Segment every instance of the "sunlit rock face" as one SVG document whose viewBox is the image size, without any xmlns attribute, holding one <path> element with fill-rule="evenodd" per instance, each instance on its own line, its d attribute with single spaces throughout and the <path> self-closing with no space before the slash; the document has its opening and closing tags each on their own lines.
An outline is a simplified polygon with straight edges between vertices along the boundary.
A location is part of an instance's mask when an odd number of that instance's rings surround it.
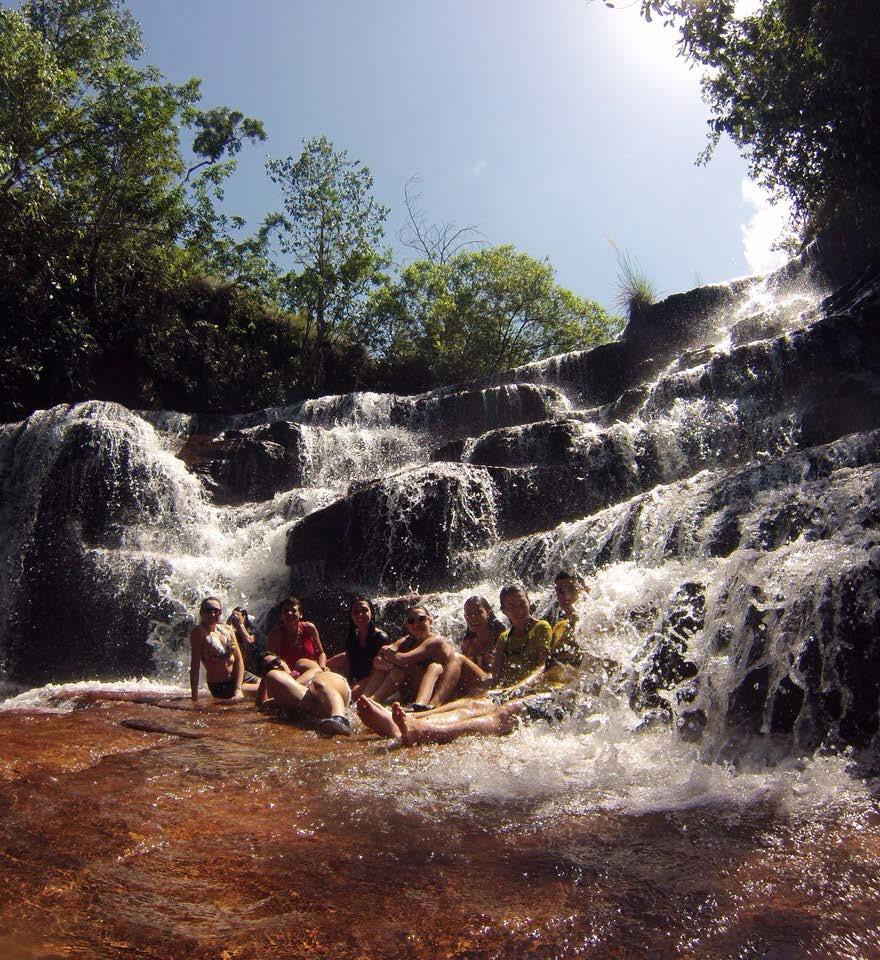
<svg viewBox="0 0 880 960">
<path fill-rule="evenodd" d="M 127 410 L 112 404 L 90 403 L 36 414 L 11 437 L 4 453 L 7 487 L 6 533 L 9 550 L 6 560 L 5 606 L 7 629 L 4 648 L 6 668 L 11 678 L 32 683 L 71 678 L 101 671 L 113 675 L 142 673 L 150 668 L 152 660 L 147 642 L 154 620 L 162 616 L 164 602 L 158 587 L 168 568 L 163 557 L 131 550 L 135 529 L 161 531 L 163 541 L 179 522 L 174 464 L 170 472 L 150 454 L 146 425 Z"/>
<path fill-rule="evenodd" d="M 318 592 L 327 583 L 341 583 L 355 590 L 390 593 L 444 588 L 459 580 L 457 561 L 462 554 L 490 546 L 496 540 L 494 490 L 485 470 L 467 467 L 458 469 L 422 468 L 369 484 L 333 504 L 308 516 L 292 530 L 288 544 L 287 560 L 294 583 L 304 584 L 309 591 Z"/>
<path fill-rule="evenodd" d="M 589 655 L 590 691 L 601 685 L 637 729 L 668 727 L 710 759 L 734 761 L 749 753 L 771 758 L 830 745 L 874 749 L 878 741 L 878 495 L 880 491 L 880 281 L 863 263 L 850 275 L 838 263 L 824 269 L 814 250 L 764 282 L 744 280 L 676 295 L 634 317 L 618 342 L 528 365 L 487 380 L 412 396 L 350 394 L 223 418 L 156 412 L 137 415 L 108 403 L 41 412 L 0 432 L 4 579 L 0 592 L 4 680 L 30 683 L 69 677 L 116 677 L 150 672 L 180 682 L 188 668 L 186 637 L 198 600 L 208 592 L 247 606 L 261 630 L 271 622 L 273 606 L 288 589 L 298 594 L 334 650 L 346 632 L 346 597 L 356 591 L 378 597 L 382 622 L 399 623 L 403 595 L 427 594 L 438 628 L 453 638 L 462 633 L 462 599 L 474 590 L 491 597 L 509 580 L 524 581 L 540 614 L 551 605 L 553 575 L 562 568 L 580 572 L 591 589 L 582 602 L 579 641 Z"/>
</svg>

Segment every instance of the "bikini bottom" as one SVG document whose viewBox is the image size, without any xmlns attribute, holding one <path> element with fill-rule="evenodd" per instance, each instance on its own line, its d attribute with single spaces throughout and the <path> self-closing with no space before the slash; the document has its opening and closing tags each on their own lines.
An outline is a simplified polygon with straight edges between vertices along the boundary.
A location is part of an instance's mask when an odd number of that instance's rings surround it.
<svg viewBox="0 0 880 960">
<path fill-rule="evenodd" d="M 210 692 L 215 699 L 232 699 L 236 691 L 236 687 L 234 678 L 230 678 L 224 681 L 208 681 L 207 685 Z M 243 683 L 259 683 L 261 678 L 245 670 L 243 678 Z"/>
</svg>

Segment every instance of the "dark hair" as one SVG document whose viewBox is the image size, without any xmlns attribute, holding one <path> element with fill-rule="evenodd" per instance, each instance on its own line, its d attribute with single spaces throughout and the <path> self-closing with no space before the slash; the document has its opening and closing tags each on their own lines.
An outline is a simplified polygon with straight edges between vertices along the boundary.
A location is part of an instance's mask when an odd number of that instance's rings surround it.
<svg viewBox="0 0 880 960">
<path fill-rule="evenodd" d="M 526 589 L 521 584 L 506 584 L 501 590 L 499 596 L 499 605 L 502 607 L 507 596 L 512 593 L 522 593 L 528 600 L 528 595 Z"/>
<path fill-rule="evenodd" d="M 488 600 L 484 597 L 480 595 L 474 595 L 466 599 L 464 606 L 466 607 L 468 603 L 475 603 L 486 611 L 489 627 L 496 635 L 501 633 L 505 628 L 495 613 Z M 464 638 L 471 638 L 477 636 L 468 626 L 463 637 Z"/>
<path fill-rule="evenodd" d="M 291 594 L 283 599 L 278 605 L 279 614 L 285 606 L 297 606 L 302 612 L 302 604 L 298 597 Z"/>
<path fill-rule="evenodd" d="M 255 629 L 247 611 L 244 607 L 236 606 L 231 612 L 230 616 L 227 620 L 227 624 L 231 619 L 232 614 L 239 612 L 242 616 L 243 623 L 246 630 L 251 634 L 255 634 Z"/>
<path fill-rule="evenodd" d="M 556 575 L 554 579 L 554 584 L 558 583 L 559 581 L 568 579 L 577 582 L 581 588 L 586 588 L 586 582 L 582 575 L 578 573 L 571 573 L 565 570 L 560 570 Z"/>
<path fill-rule="evenodd" d="M 370 620 L 367 631 L 367 637 L 379 631 L 376 625 L 376 611 L 372 599 L 362 595 L 357 595 L 352 598 L 348 605 L 348 638 L 349 642 L 354 642 L 357 637 L 357 628 L 352 619 L 351 615 L 354 604 L 359 602 L 366 603 L 370 611 Z"/>
<path fill-rule="evenodd" d="M 358 641 L 357 628 L 352 619 L 351 614 L 352 608 L 355 603 L 362 602 L 368 605 L 371 615 L 369 624 L 367 630 L 367 641 L 380 635 L 387 643 L 387 639 L 377 625 L 376 620 L 376 611 L 373 601 L 369 598 L 363 595 L 356 595 L 350 601 L 348 607 L 348 631 L 346 641 L 346 651 L 356 650 Z"/>
<path fill-rule="evenodd" d="M 206 606 L 210 601 L 214 601 L 218 603 L 222 607 L 222 601 L 219 597 L 213 596 L 206 596 L 201 602 L 199 609 L 199 613 L 200 615 L 205 612 Z"/>
<path fill-rule="evenodd" d="M 432 615 L 428 609 L 424 604 L 419 602 L 410 604 L 405 608 L 404 615 L 412 611 L 417 610 L 423 610 L 427 614 L 429 618 L 433 619 Z"/>
</svg>

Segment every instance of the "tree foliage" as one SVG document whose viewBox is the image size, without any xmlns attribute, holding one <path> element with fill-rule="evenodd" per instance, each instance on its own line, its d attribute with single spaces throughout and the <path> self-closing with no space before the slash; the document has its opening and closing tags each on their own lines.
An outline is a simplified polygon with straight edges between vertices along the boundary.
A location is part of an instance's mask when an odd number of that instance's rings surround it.
<svg viewBox="0 0 880 960">
<path fill-rule="evenodd" d="M 306 336 L 314 335 L 315 349 L 314 367 L 316 388 L 323 385 L 327 344 L 349 335 L 365 295 L 377 279 L 384 258 L 379 248 L 388 211 L 372 197 L 372 174 L 358 161 L 349 159 L 346 151 L 337 151 L 325 136 L 305 140 L 300 157 L 267 161 L 269 177 L 281 187 L 284 200 L 284 213 L 270 217 L 265 229 L 275 234 L 282 252 L 292 258 L 295 267 L 285 276 L 284 287 L 288 305 L 305 316 Z"/>
<path fill-rule="evenodd" d="M 474 251 L 461 251 L 444 261 L 418 260 L 404 268 L 396 282 L 390 282 L 373 296 L 364 341 L 387 361 L 422 366 L 422 377 L 444 382 L 483 376 L 558 353 L 586 347 L 608 340 L 620 332 L 619 318 L 609 316 L 597 303 L 581 298 L 556 284 L 551 264 L 533 258 L 508 244 Z"/>
<path fill-rule="evenodd" d="M 704 96 L 712 111 L 709 153 L 721 135 L 727 133 L 745 154 L 753 177 L 778 195 L 790 197 L 799 223 L 809 234 L 839 213 L 860 214 L 862 223 L 875 229 L 880 203 L 880 19 L 875 0 L 765 0 L 752 16 L 736 17 L 734 0 L 641 0 L 642 14 L 648 19 L 658 16 L 679 29 L 681 53 L 707 69 L 703 82 Z"/>
<path fill-rule="evenodd" d="M 199 80 L 169 84 L 155 68 L 140 66 L 141 31 L 120 0 L 27 0 L 17 11 L 0 5 L 0 373 L 0 419 L 14 419 L 42 406 L 94 397 L 138 407 L 173 407 L 184 410 L 237 410 L 289 402 L 325 390 L 408 388 L 398 375 L 412 364 L 421 369 L 410 389 L 483 373 L 606 338 L 616 330 L 616 319 L 555 285 L 551 267 L 505 246 L 470 252 L 474 230 L 427 224 L 411 186 L 405 191 L 411 242 L 424 258 L 389 277 L 390 258 L 381 246 L 388 211 L 373 198 L 370 172 L 323 136 L 305 141 L 300 155 L 268 162 L 267 173 L 280 186 L 285 207 L 247 235 L 244 221 L 224 209 L 224 188 L 244 147 L 266 137 L 261 123 L 228 106 L 202 107 Z"/>
<path fill-rule="evenodd" d="M 17 11 L 0 9 L 0 212 L 5 226 L 0 242 L 0 309 L 9 319 L 0 335 L 0 360 L 8 389 L 6 405 L 30 406 L 28 392 L 40 395 L 48 402 L 84 395 L 96 385 L 96 368 L 113 348 L 135 341 L 154 310 L 157 291 L 170 289 L 190 273 L 194 265 L 185 245 L 198 220 L 194 196 L 213 178 L 215 183 L 231 170 L 226 155 L 237 152 L 243 140 L 264 137 L 261 124 L 229 110 L 199 111 L 199 82 L 165 83 L 156 70 L 133 65 L 140 48 L 139 28 L 117 0 L 32 0 Z M 179 127 L 195 128 L 193 160 L 183 158 Z M 188 184 L 187 174 L 198 168 L 201 175 Z"/>
</svg>

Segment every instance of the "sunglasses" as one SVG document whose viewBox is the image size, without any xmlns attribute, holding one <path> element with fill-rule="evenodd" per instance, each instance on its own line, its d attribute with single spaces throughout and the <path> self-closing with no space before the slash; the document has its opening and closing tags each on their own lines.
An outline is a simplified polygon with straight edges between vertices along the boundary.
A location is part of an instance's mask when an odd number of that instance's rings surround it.
<svg viewBox="0 0 880 960">
<path fill-rule="evenodd" d="M 286 615 L 298 614 L 301 612 L 300 608 L 294 608 L 286 608 L 281 612 Z"/>
<path fill-rule="evenodd" d="M 431 618 L 427 615 L 419 615 L 415 616 L 407 617 L 405 621 L 406 623 L 411 625 L 417 623 L 422 623 L 427 621 Z"/>
<path fill-rule="evenodd" d="M 222 612 L 222 609 L 217 607 L 206 607 L 202 612 L 206 614 L 211 616 L 215 615 L 219 616 Z"/>
</svg>

